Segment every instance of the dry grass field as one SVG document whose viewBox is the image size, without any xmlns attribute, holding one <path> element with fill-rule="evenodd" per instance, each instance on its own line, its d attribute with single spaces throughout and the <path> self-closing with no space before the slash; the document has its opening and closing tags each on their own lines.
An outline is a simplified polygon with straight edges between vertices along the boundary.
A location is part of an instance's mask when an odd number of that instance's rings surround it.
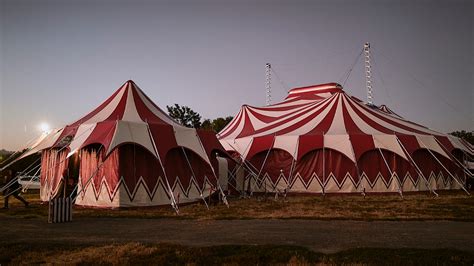
<svg viewBox="0 0 474 266">
<path fill-rule="evenodd" d="M 366 248 L 352 249 L 331 254 L 318 253 L 303 247 L 270 245 L 260 246 L 237 246 L 233 245 L 204 247 L 189 247 L 172 244 L 144 244 L 132 242 L 133 243 L 90 246 L 74 246 L 64 245 L 60 247 L 56 246 L 23 246 L 19 245 L 7 247 L 0 247 L 0 262 L 11 264 L 86 265 L 210 265 L 471 265 L 474 261 L 474 254 L 468 252 L 446 249 L 433 250 L 415 249 L 388 249 Z"/>
<path fill-rule="evenodd" d="M 388 248 L 354 248 L 327 254 L 314 251 L 305 247 L 294 245 L 232 245 L 192 246 L 164 243 L 127 242 L 87 244 L 73 243 L 61 241 L 57 243 L 35 241 L 26 243 L 22 242 L 11 242 L 4 246 L 0 238 L 0 264 L 88 264 L 124 265 L 135 264 L 176 265 L 406 265 L 474 265 L 474 252 L 458 249 Z M 427 193 L 405 194 L 403 200 L 398 194 L 388 195 L 369 195 L 365 198 L 360 195 L 290 195 L 286 199 L 260 195 L 247 199 L 229 198 L 230 207 L 221 204 L 211 205 L 208 211 L 202 202 L 181 206 L 179 216 L 169 206 L 138 208 L 105 209 L 74 207 L 73 216 L 94 219 L 100 222 L 102 218 L 171 219 L 207 222 L 211 220 L 293 219 L 312 220 L 400 221 L 443 221 L 474 222 L 474 198 L 466 195 L 460 191 L 441 191 L 439 197 L 434 197 Z M 30 192 L 23 195 L 31 204 L 27 209 L 19 202 L 12 197 L 10 210 L 0 210 L 0 228 L 2 218 L 19 219 L 43 220 L 47 222 L 48 206 L 40 201 L 38 193 Z M 4 203 L 2 198 L 0 204 Z"/>
<path fill-rule="evenodd" d="M 137 208 L 105 209 L 74 207 L 73 216 L 78 217 L 118 217 L 141 218 L 170 218 L 203 220 L 226 219 L 308 219 L 331 220 L 337 219 L 370 221 L 375 220 L 437 220 L 474 221 L 474 197 L 468 196 L 461 191 L 439 191 L 440 197 L 434 197 L 427 193 L 405 194 L 403 200 L 398 194 L 384 195 L 371 194 L 364 198 L 360 195 L 328 195 L 324 197 L 320 195 L 290 195 L 285 200 L 281 197 L 275 200 L 273 196 L 258 196 L 246 199 L 229 198 L 229 208 L 222 204 L 212 205 L 208 211 L 202 202 L 181 206 L 179 216 L 168 206 Z M 31 204 L 28 208 L 23 208 L 21 203 L 14 198 L 10 199 L 11 207 L 8 211 L 0 210 L 0 216 L 35 217 L 47 217 L 48 210 L 47 205 L 40 202 L 38 194 L 31 193 L 23 195 Z M 3 206 L 3 197 L 0 203 Z"/>
</svg>

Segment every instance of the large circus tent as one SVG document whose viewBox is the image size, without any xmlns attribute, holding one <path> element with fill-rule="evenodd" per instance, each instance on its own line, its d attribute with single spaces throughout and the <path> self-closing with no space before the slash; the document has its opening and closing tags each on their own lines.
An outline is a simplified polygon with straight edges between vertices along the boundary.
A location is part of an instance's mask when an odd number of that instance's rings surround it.
<svg viewBox="0 0 474 266">
<path fill-rule="evenodd" d="M 338 83 L 325 84 L 291 89 L 283 101 L 272 105 L 261 107 L 243 105 L 237 115 L 217 136 L 226 150 L 241 158 L 243 162 L 253 170 L 237 176 L 233 182 L 240 190 L 253 192 L 272 191 L 280 191 L 308 193 L 335 193 L 429 191 L 463 188 L 467 172 L 465 168 L 466 158 L 474 154 L 473 146 L 458 138 L 438 132 L 403 118 L 384 105 L 378 106 L 366 103 L 346 93 Z"/>
<path fill-rule="evenodd" d="M 201 200 L 221 189 L 219 178 L 227 178 L 227 164 L 226 153 L 217 139 L 214 132 L 185 127 L 177 123 L 157 106 L 131 79 L 125 83 L 111 96 L 87 115 L 64 127 L 54 130 L 34 143 L 19 159 L 41 152 L 40 196 L 43 201 L 48 201 L 53 198 L 71 193 L 77 205 L 100 207 L 114 207 L 147 206 L 171 204 L 176 207 L 177 204 Z M 76 189 L 66 192 L 67 183 L 77 183 Z M 74 175 L 78 175 L 78 180 L 73 180 Z"/>
</svg>

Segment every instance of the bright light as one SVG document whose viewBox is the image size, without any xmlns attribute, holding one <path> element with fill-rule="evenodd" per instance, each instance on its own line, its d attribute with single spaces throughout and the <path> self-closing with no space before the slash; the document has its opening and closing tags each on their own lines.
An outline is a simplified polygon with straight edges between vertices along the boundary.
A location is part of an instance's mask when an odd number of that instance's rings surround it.
<svg viewBox="0 0 474 266">
<path fill-rule="evenodd" d="M 50 130 L 50 126 L 46 123 L 44 123 L 44 122 L 40 124 L 40 129 L 43 133 L 48 134 Z"/>
</svg>

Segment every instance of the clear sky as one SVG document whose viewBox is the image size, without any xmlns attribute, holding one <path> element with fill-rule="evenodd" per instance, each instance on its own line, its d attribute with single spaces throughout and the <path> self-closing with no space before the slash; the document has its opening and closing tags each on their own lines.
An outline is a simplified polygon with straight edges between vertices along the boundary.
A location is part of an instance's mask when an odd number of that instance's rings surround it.
<svg viewBox="0 0 474 266">
<path fill-rule="evenodd" d="M 343 82 L 344 78 L 366 41 L 372 42 L 374 63 L 374 95 L 376 104 L 386 104 L 393 110 L 406 118 L 442 132 L 464 129 L 474 130 L 474 78 L 474 6 L 473 1 L 450 0 L 446 1 L 316 1 L 193 1 L 81 1 L 1 0 L 0 41 L 0 148 L 16 149 L 39 133 L 39 124 L 44 121 L 57 128 L 71 122 L 96 107 L 128 79 L 132 79 L 161 107 L 175 103 L 189 106 L 206 118 L 235 115 L 242 104 L 265 105 L 265 63 L 270 62 L 282 83 L 274 76 L 272 85 L 274 102 L 284 98 L 287 88 L 330 82 Z M 346 92 L 365 100 L 366 94 L 363 60 L 359 60 L 345 85 Z"/>
</svg>

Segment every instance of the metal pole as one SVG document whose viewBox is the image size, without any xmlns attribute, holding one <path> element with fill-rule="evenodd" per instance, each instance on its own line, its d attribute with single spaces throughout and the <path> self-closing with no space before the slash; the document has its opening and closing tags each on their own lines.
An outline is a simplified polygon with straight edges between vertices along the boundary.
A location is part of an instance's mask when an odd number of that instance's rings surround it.
<svg viewBox="0 0 474 266">
<path fill-rule="evenodd" d="M 366 81 L 367 93 L 367 101 L 369 105 L 373 105 L 372 85 L 372 80 L 371 67 L 370 56 L 371 58 L 370 51 L 370 42 L 369 44 L 368 42 L 364 44 L 365 64 Z"/>
<path fill-rule="evenodd" d="M 442 163 L 431 151 L 421 140 L 420 141 L 423 146 L 432 156 L 443 168 L 461 187 L 467 194 L 467 195 L 471 195 L 470 194 L 468 191 L 460 181 L 452 174 L 451 173 Z"/>
<path fill-rule="evenodd" d="M 266 71 L 266 104 L 268 107 L 271 103 L 271 65 L 270 63 L 266 63 L 265 67 Z"/>
<path fill-rule="evenodd" d="M 407 149 L 404 146 L 398 137 L 397 136 L 397 140 L 400 145 L 406 154 L 407 156 L 411 161 L 413 165 L 417 171 L 419 175 L 423 178 L 430 192 L 434 194 L 437 198 L 439 196 L 431 187 L 431 186 L 428 180 L 424 175 L 423 173 L 414 160 L 411 156 Z"/>
<path fill-rule="evenodd" d="M 379 147 L 378 149 L 385 164 L 391 176 L 391 180 L 396 179 L 396 183 L 397 181 L 399 186 L 399 191 L 398 191 L 401 197 L 403 198 L 402 185 L 400 180 L 398 176 L 399 175 L 394 175 L 393 170 L 392 172 L 391 168 L 386 160 L 384 155 L 383 154 L 382 150 Z"/>
</svg>

